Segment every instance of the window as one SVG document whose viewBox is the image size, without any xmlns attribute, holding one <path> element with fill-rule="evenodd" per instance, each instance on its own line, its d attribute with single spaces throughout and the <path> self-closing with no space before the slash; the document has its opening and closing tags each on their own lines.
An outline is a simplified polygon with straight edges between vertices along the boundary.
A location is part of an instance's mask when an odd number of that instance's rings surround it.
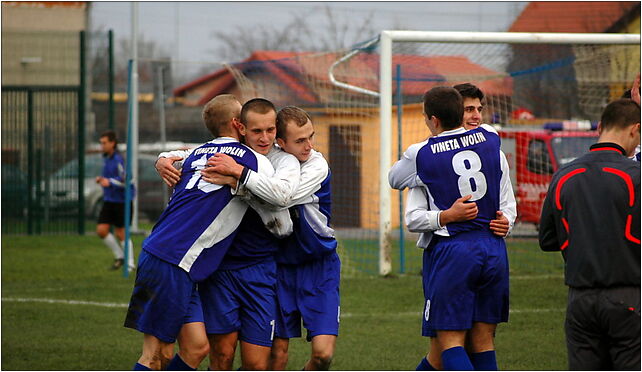
<svg viewBox="0 0 642 372">
<path fill-rule="evenodd" d="M 539 140 L 535 139 L 530 141 L 528 149 L 527 169 L 531 172 L 538 174 L 553 174 L 553 168 L 548 150 L 546 144 L 543 140 Z"/>
</svg>

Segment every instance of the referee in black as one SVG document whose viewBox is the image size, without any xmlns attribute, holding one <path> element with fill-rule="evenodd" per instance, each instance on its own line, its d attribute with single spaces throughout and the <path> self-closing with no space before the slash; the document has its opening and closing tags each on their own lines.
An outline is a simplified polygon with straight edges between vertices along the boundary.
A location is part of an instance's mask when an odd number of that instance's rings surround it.
<svg viewBox="0 0 642 372">
<path fill-rule="evenodd" d="M 629 99 L 620 99 L 607 105 L 602 115 L 598 131 L 600 135 L 597 143 L 590 147 L 590 152 L 560 168 L 554 175 L 545 200 L 540 221 L 539 244 L 543 251 L 561 251 L 565 261 L 565 282 L 569 289 L 565 329 L 570 370 L 640 370 L 640 197 L 640 163 L 629 159 L 640 141 L 640 105 Z"/>
</svg>

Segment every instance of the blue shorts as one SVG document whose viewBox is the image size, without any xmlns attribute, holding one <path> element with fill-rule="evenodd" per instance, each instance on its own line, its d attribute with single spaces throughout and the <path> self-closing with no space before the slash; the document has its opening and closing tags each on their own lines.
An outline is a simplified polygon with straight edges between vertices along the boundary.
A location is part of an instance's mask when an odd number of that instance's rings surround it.
<svg viewBox="0 0 642 372">
<path fill-rule="evenodd" d="M 435 337 L 437 330 L 466 330 L 471 328 L 473 322 L 484 322 L 494 324 L 508 321 L 509 305 L 509 274 L 507 253 L 504 240 L 488 232 L 474 231 L 459 234 L 453 237 L 435 237 L 436 241 L 424 253 L 423 281 L 425 302 L 423 315 L 422 336 Z"/>
<path fill-rule="evenodd" d="M 234 270 L 218 270 L 205 280 L 199 283 L 199 290 L 201 297 L 206 330 L 207 334 L 225 334 L 233 332 L 239 332 L 239 340 L 261 346 L 271 347 L 274 333 L 276 306 L 276 264 L 274 260 L 269 260 L 254 265 Z"/>
<path fill-rule="evenodd" d="M 124 326 L 132 328 L 146 334 L 152 335 L 165 342 L 174 343 L 182 325 L 187 322 L 202 321 L 202 316 L 196 283 L 192 281 L 187 273 L 179 267 L 162 260 L 142 249 L 139 259 L 135 282 Z"/>
<path fill-rule="evenodd" d="M 193 293 L 189 303 L 188 312 L 184 320 L 184 323 L 200 322 L 204 322 L 203 310 L 199 292 L 196 289 Z"/>
<path fill-rule="evenodd" d="M 301 337 L 301 319 L 303 319 L 303 325 L 308 331 L 308 340 L 318 335 L 338 335 L 340 308 L 340 296 L 339 291 L 341 263 L 338 254 L 335 252 L 322 258 L 299 265 L 278 265 L 277 296 L 279 307 L 277 318 L 275 336 L 281 338 L 288 338 Z"/>
</svg>

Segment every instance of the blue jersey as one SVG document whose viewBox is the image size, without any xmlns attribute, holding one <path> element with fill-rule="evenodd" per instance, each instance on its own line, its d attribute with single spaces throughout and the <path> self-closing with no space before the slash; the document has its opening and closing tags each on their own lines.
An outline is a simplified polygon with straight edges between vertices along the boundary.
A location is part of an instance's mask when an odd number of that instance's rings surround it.
<svg viewBox="0 0 642 372">
<path fill-rule="evenodd" d="M 499 209 L 500 189 L 500 184 L 502 173 L 500 161 L 500 140 L 498 135 L 483 128 L 476 129 L 431 137 L 419 151 L 416 158 L 417 174 L 428 190 L 431 209 L 447 210 L 460 197 L 472 194 L 470 201 L 476 202 L 478 209 L 478 214 L 475 219 L 468 221 L 451 223 L 446 226 L 449 235 L 454 235 L 461 232 L 474 230 L 489 229 L 489 222 L 496 217 L 496 213 Z"/>
<path fill-rule="evenodd" d="M 242 219 L 240 227 L 232 245 L 220 265 L 220 270 L 234 270 L 256 264 L 269 259 L 273 259 L 276 252 L 279 248 L 279 241 L 265 226 L 259 215 L 254 209 L 250 208 Z"/>
<path fill-rule="evenodd" d="M 266 158 L 232 138 L 218 138 L 195 149 L 184 161 L 180 180 L 174 188 L 174 192 L 167 206 L 154 227 L 151 234 L 143 243 L 143 249 L 163 260 L 179 266 L 189 273 L 191 278 L 196 281 L 204 279 L 217 269 L 234 238 L 248 205 L 231 194 L 230 187 L 212 184 L 201 179 L 200 171 L 204 168 L 209 157 L 217 153 L 224 153 L 232 157 L 236 162 L 256 171 L 272 173 L 274 169 Z"/>
<path fill-rule="evenodd" d="M 106 202 L 121 203 L 125 203 L 125 174 L 124 161 L 122 155 L 117 150 L 109 156 L 104 155 L 104 165 L 101 173 L 102 177 L 107 178 L 110 184 L 108 187 L 103 187 L 103 200 Z M 132 200 L 134 196 L 133 192 L 134 190 L 132 184 Z"/>
<path fill-rule="evenodd" d="M 331 173 L 328 168 L 327 176 L 323 181 L 319 190 L 312 195 L 313 202 L 304 204 L 296 205 L 290 208 L 292 218 L 294 226 L 292 235 L 283 240 L 281 249 L 277 255 L 277 262 L 281 264 L 298 264 L 320 258 L 329 254 L 335 251 L 337 247 L 337 242 L 334 236 L 334 231 L 330 228 L 331 212 Z"/>
</svg>

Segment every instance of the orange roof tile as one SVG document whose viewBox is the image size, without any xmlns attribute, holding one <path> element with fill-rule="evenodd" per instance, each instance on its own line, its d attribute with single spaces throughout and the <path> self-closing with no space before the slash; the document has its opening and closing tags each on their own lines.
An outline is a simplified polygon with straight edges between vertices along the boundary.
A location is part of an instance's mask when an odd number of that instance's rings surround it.
<svg viewBox="0 0 642 372">
<path fill-rule="evenodd" d="M 572 1 L 565 2 L 530 2 L 508 30 L 512 32 L 554 32 L 577 33 L 599 33 L 604 32 L 612 26 L 626 14 L 640 4 L 639 2 L 607 1 L 582 1 L 578 2 Z"/>
<path fill-rule="evenodd" d="M 422 95 L 430 87 L 442 84 L 447 81 L 452 85 L 465 82 L 474 82 L 488 95 L 512 95 L 512 79 L 497 72 L 474 63 L 464 56 L 437 56 L 393 55 L 393 65 L 402 65 L 403 95 Z M 316 54 L 314 58 L 304 58 L 308 53 L 273 51 L 256 51 L 248 58 L 234 66 L 245 73 L 267 72 L 296 95 L 298 99 L 308 103 L 319 103 L 318 93 L 310 86 L 311 82 L 329 84 L 328 69 L 338 58 L 335 53 Z M 339 65 L 335 70 L 335 78 L 340 81 L 371 90 L 378 91 L 379 54 L 359 54 L 353 58 Z M 183 95 L 190 89 L 214 79 L 221 79 L 199 100 L 199 104 L 203 104 L 213 97 L 224 92 L 233 84 L 233 76 L 225 69 L 221 69 L 175 89 L 174 94 L 178 96 Z M 392 79 L 396 78 L 395 71 Z"/>
</svg>

